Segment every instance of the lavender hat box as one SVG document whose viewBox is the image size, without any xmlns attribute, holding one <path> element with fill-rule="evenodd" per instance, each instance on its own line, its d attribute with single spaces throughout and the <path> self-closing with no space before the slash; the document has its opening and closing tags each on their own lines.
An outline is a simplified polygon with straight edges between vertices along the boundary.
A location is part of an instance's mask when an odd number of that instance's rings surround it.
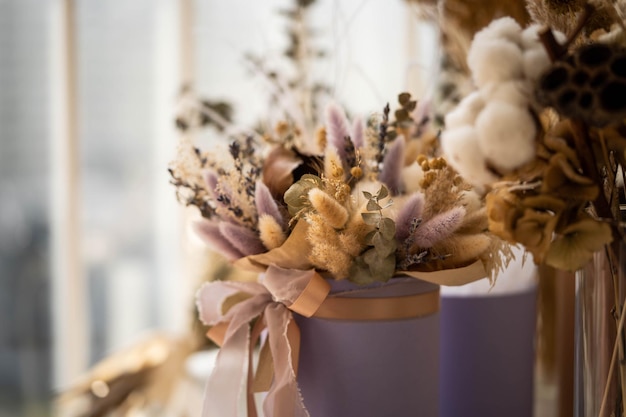
<svg viewBox="0 0 626 417">
<path fill-rule="evenodd" d="M 298 375 L 298 383 L 306 407 L 312 417 L 329 417 L 334 416 L 351 417 L 412 416 L 437 417 L 438 412 L 439 342 L 439 312 L 419 318 L 390 321 L 351 321 L 296 317 L 301 333 L 301 345 Z M 407 283 L 395 289 L 391 288 L 384 296 L 393 296 L 422 293 L 434 290 L 438 286 L 409 278 L 395 278 L 394 282 L 401 280 Z M 362 288 L 345 281 L 331 282 L 333 292 Z"/>
</svg>

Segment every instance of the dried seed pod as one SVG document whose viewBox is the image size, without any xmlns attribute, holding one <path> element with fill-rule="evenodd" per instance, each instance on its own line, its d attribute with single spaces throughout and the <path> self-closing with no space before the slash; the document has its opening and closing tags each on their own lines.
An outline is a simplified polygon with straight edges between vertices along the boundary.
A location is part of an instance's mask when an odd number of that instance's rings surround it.
<svg viewBox="0 0 626 417">
<path fill-rule="evenodd" d="M 591 125 L 601 127 L 622 121 L 626 116 L 626 50 L 617 46 L 606 44 L 592 44 L 583 46 L 554 64 L 540 79 L 537 88 L 537 97 L 542 104 L 553 107 L 564 116 L 583 120 Z"/>
</svg>

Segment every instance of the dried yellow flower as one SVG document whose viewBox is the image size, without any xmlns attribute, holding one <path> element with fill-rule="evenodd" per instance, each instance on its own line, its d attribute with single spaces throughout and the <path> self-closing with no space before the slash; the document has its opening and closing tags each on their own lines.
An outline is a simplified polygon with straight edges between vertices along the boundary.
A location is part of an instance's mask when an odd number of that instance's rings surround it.
<svg viewBox="0 0 626 417">
<path fill-rule="evenodd" d="M 341 158 L 340 157 L 335 149 L 331 147 L 328 147 L 325 152 L 324 165 L 324 174 L 326 178 L 333 180 L 344 180 L 344 171 Z"/>
<path fill-rule="evenodd" d="M 317 145 L 318 149 L 325 149 L 327 144 L 327 137 L 326 128 L 323 126 L 317 129 L 315 133 L 315 141 Z"/>
<path fill-rule="evenodd" d="M 309 192 L 308 196 L 312 206 L 324 219 L 330 226 L 336 229 L 340 229 L 344 227 L 348 220 L 349 214 L 345 207 L 344 207 L 332 197 L 325 192 L 317 188 L 313 188 Z"/>
<path fill-rule="evenodd" d="M 358 166 L 354 166 L 356 167 L 352 167 L 350 171 L 351 174 L 354 178 L 359 179 L 363 176 L 363 170 Z"/>
<path fill-rule="evenodd" d="M 284 136 L 288 134 L 290 130 L 290 127 L 288 123 L 284 121 L 279 121 L 276 125 L 274 131 L 280 136 Z"/>
<path fill-rule="evenodd" d="M 445 255 L 449 254 L 450 256 L 444 259 L 443 264 L 446 268 L 453 268 L 468 264 L 480 258 L 491 246 L 491 238 L 486 234 L 478 234 L 474 235 L 454 235 L 445 240 L 440 244 L 433 247 L 434 251 Z"/>
<path fill-rule="evenodd" d="M 316 267 L 328 271 L 339 279 L 346 278 L 351 265 L 353 261 L 353 257 L 345 251 L 340 236 L 327 222 L 323 216 L 311 212 L 307 217 L 307 221 L 309 225 L 307 233 L 307 239 L 311 245 L 311 252 L 309 255 L 309 261 Z"/>
<path fill-rule="evenodd" d="M 309 258 L 313 265 L 323 270 L 327 270 L 329 272 L 337 279 L 344 279 L 348 277 L 353 258 L 348 254 L 337 250 L 337 247 L 326 243 L 320 243 L 312 247 L 311 254 Z"/>
<path fill-rule="evenodd" d="M 259 217 L 258 225 L 260 238 L 264 246 L 269 250 L 279 247 L 284 243 L 287 237 L 282 228 L 278 223 L 275 218 L 270 215 L 266 214 Z"/>
</svg>

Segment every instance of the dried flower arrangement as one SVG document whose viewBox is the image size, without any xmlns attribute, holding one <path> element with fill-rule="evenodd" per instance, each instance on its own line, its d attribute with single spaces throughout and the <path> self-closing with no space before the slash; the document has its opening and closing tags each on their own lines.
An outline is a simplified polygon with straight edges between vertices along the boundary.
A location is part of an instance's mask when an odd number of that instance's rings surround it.
<svg viewBox="0 0 626 417">
<path fill-rule="evenodd" d="M 283 13 L 291 22 L 288 29 L 290 43 L 283 54 L 293 63 L 294 77 L 285 80 L 259 57 L 248 57 L 253 68 L 267 79 L 273 87 L 270 99 L 272 106 L 284 110 L 280 116 L 239 133 L 227 128 L 233 111 L 222 103 L 203 100 L 187 105 L 177 123 L 186 134 L 213 122 L 230 141 L 228 152 L 206 152 L 195 147 L 188 135 L 184 135 L 177 158 L 169 168 L 179 201 L 198 208 L 203 219 L 194 223 L 193 228 L 208 245 L 239 266 L 261 270 L 272 264 L 292 269 L 317 269 L 336 279 L 347 279 L 360 284 L 387 280 L 399 272 L 452 270 L 480 263 L 482 273 L 467 276 L 467 280 L 482 278 L 487 274 L 492 278 L 511 257 L 508 245 L 488 231 L 485 206 L 472 188 L 440 157 L 438 134 L 432 124 L 433 117 L 426 102 L 417 103 L 408 93 L 399 94 L 397 110 L 392 113 L 388 104 L 380 114 L 369 117 L 365 122 L 357 117 L 350 120 L 340 106 L 331 104 L 321 113 L 321 103 L 328 100 L 328 87 L 313 81 L 309 71 L 311 61 L 324 54 L 312 46 L 305 16 L 314 2 L 299 2 Z"/>
<path fill-rule="evenodd" d="M 329 105 L 326 114 L 326 124 L 308 137 L 315 143 L 300 144 L 307 135 L 292 121 L 281 122 L 270 132 L 233 140 L 229 147 L 229 157 L 224 160 L 194 147 L 190 141 L 182 141 L 179 158 L 169 168 L 180 199 L 187 204 L 197 206 L 204 219 L 194 223 L 194 229 L 205 242 L 228 258 L 245 266 L 266 266 L 272 264 L 288 268 L 304 270 L 314 268 L 336 279 L 347 279 L 360 284 L 388 280 L 400 271 L 432 271 L 465 267 L 480 260 L 490 271 L 496 271 L 507 257 L 499 255 L 507 250 L 500 240 L 488 232 L 485 209 L 470 186 L 440 157 L 426 157 L 436 142 L 436 134 L 428 129 L 425 111 L 406 93 L 399 95 L 399 107 L 391 117 L 388 105 L 381 115 L 373 116 L 365 123 L 356 117 L 351 123 L 338 105 Z"/>
<path fill-rule="evenodd" d="M 567 270 L 576 270 L 589 261 L 594 253 L 621 235 L 617 180 L 622 174 L 618 168 L 624 161 L 623 137 L 620 133 L 623 120 L 624 101 L 620 92 L 624 85 L 619 72 L 621 46 L 612 41 L 614 34 L 594 32 L 595 42 L 578 40 L 579 30 L 568 38 L 560 32 L 552 32 L 537 24 L 523 29 L 509 17 L 494 21 L 474 37 L 467 59 L 477 89 L 463 99 L 457 108 L 446 115 L 446 129 L 442 135 L 442 146 L 451 164 L 471 183 L 486 190 L 490 230 L 509 242 L 522 244 L 533 255 L 535 262 Z M 593 13 L 588 8 L 580 21 L 584 24 Z"/>
<path fill-rule="evenodd" d="M 624 366 L 623 327 L 626 316 L 626 304 L 622 302 L 624 260 L 619 248 L 624 240 L 623 204 L 625 200 L 626 132 L 624 121 L 626 106 L 626 73 L 623 68 L 625 46 L 624 15 L 626 4 L 622 1 L 571 1 L 530 0 L 526 3 L 533 23 L 523 28 L 511 18 L 496 19 L 475 35 L 468 52 L 467 60 L 474 88 L 445 119 L 446 128 L 442 134 L 442 146 L 450 164 L 469 182 L 484 192 L 490 231 L 513 244 L 522 244 L 537 263 L 568 271 L 576 271 L 594 262 L 596 274 L 586 281 L 597 290 L 594 304 L 587 304 L 590 296 L 580 284 L 581 314 L 579 350 L 582 379 L 578 381 L 577 394 L 584 396 L 585 415 L 623 415 L 623 400 L 626 396 L 626 370 Z M 585 370 L 594 368 L 593 376 Z"/>
</svg>

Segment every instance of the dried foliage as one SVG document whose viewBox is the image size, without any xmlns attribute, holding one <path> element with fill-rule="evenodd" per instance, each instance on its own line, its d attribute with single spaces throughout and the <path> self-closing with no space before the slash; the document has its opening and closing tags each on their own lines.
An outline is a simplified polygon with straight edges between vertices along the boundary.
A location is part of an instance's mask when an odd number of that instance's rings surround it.
<svg viewBox="0 0 626 417">
<path fill-rule="evenodd" d="M 535 25 L 523 30 L 500 18 L 476 35 L 468 58 L 478 90 L 467 98 L 445 119 L 450 127 L 443 135 L 444 149 L 454 164 L 471 183 L 482 185 L 488 192 L 486 198 L 490 230 L 510 242 L 523 244 L 537 263 L 574 271 L 586 263 L 594 253 L 622 236 L 619 200 L 624 194 L 620 168 L 625 160 L 626 76 L 622 67 L 625 46 L 620 25 L 616 24 L 617 9 L 607 3 L 535 1 L 530 4 L 534 15 L 541 15 L 543 22 L 568 31 L 568 37 Z M 493 69 L 493 64 L 503 56 L 505 41 L 522 49 L 521 59 L 508 59 L 506 65 Z M 516 90 L 508 88 L 506 83 L 523 78 L 524 88 Z M 522 111 L 504 111 L 505 103 L 521 106 Z M 490 105 L 498 113 L 485 124 Z M 529 132 L 524 140 L 515 139 L 526 126 Z M 611 24 L 597 25 L 607 16 L 611 16 Z M 475 146 L 479 153 L 463 152 Z M 503 51 L 493 52 L 496 46 Z"/>
</svg>

